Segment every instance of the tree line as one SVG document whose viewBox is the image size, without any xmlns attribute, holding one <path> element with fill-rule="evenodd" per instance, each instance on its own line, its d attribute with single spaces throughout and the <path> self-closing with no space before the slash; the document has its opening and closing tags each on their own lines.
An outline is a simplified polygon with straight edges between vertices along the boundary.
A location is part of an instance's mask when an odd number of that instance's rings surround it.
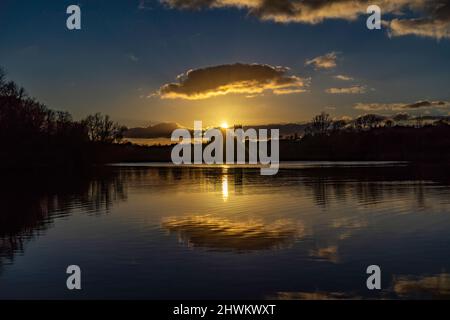
<svg viewBox="0 0 450 320">
<path fill-rule="evenodd" d="M 365 131 L 377 128 L 391 128 L 404 122 L 409 122 L 413 124 L 413 127 L 418 128 L 425 126 L 425 121 L 426 117 L 412 117 L 405 113 L 400 113 L 390 117 L 374 114 L 365 114 L 360 116 L 355 119 L 349 120 L 342 119 L 338 120 L 334 120 L 328 113 L 322 112 L 312 118 L 310 122 L 305 129 L 305 136 L 328 135 L 341 131 Z M 433 122 L 436 124 L 441 125 L 448 125 L 449 121 L 449 117 L 443 117 Z"/>
<path fill-rule="evenodd" d="M 90 154 L 93 149 L 92 145 L 119 143 L 123 139 L 123 134 L 127 128 L 111 120 L 109 116 L 96 113 L 78 121 L 74 120 L 71 114 L 65 111 L 54 111 L 27 94 L 24 88 L 12 81 L 8 81 L 4 72 L 0 68 L 0 135 L 2 146 L 0 150 L 0 165 L 27 162 L 39 163 L 43 165 L 48 164 L 62 164 L 66 163 L 73 164 L 80 160 L 88 163 L 92 158 Z"/>
</svg>

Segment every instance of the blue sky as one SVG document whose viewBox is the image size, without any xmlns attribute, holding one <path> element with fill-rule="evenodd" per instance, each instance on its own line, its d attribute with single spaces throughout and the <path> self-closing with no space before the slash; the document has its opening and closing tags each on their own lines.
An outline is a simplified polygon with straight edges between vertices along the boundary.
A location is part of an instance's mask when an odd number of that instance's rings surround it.
<svg viewBox="0 0 450 320">
<path fill-rule="evenodd" d="M 340 19 L 328 19 L 314 24 L 298 22 L 279 23 L 258 18 L 245 9 L 230 7 L 213 9 L 185 10 L 167 7 L 156 1 L 145 1 L 145 10 L 139 7 L 140 1 L 129 0 L 123 1 L 22 1 L 2 0 L 0 7 L 0 64 L 7 72 L 9 77 L 25 87 L 28 93 L 52 108 L 70 111 L 76 119 L 95 112 L 107 113 L 117 120 L 130 126 L 166 121 L 191 126 L 194 120 L 203 120 L 206 125 L 216 125 L 223 122 L 248 124 L 304 121 L 324 110 L 334 117 L 355 116 L 368 111 L 354 108 L 356 104 L 391 105 L 408 104 L 423 100 L 449 102 L 450 96 L 450 39 L 416 35 L 390 36 L 386 26 L 379 30 L 367 30 L 366 25 L 367 15 L 360 15 L 356 20 Z M 176 76 L 189 70 L 238 63 L 289 67 L 288 75 L 310 80 L 302 93 L 277 95 L 270 91 L 255 95 L 232 93 L 204 99 L 165 99 L 156 93 L 164 84 L 176 82 Z M 66 27 L 66 7 L 71 4 L 79 4 L 82 12 L 82 31 L 69 31 Z M 304 64 L 308 60 L 336 52 L 336 66 L 328 69 Z M 357 86 L 365 89 L 363 93 L 332 94 L 325 91 L 331 88 L 348 88 Z M 450 108 L 440 106 L 436 109 L 428 108 L 413 112 L 447 114 Z M 396 112 L 400 108 L 379 107 L 378 113 Z M 354 79 L 349 81 L 337 80 L 335 75 L 345 75 Z"/>
</svg>

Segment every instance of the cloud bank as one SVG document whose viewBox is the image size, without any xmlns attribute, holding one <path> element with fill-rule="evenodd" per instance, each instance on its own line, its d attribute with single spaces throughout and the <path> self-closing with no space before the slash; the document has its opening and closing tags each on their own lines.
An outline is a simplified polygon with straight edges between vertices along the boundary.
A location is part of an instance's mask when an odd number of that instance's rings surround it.
<svg viewBox="0 0 450 320">
<path fill-rule="evenodd" d="M 169 8 L 196 10 L 204 9 L 231 8 L 242 9 L 264 21 L 272 21 L 280 23 L 299 23 L 316 24 L 328 19 L 339 19 L 351 21 L 361 16 L 366 16 L 367 7 L 374 3 L 368 0 L 159 0 Z M 378 0 L 376 4 L 381 8 L 383 15 L 389 14 L 400 17 L 387 22 L 391 36 L 415 35 L 437 38 L 450 38 L 450 15 L 449 10 L 450 2 L 446 0 Z M 415 18 L 403 18 L 405 13 L 414 14 Z"/>
<path fill-rule="evenodd" d="M 253 96 L 262 94 L 266 92 L 270 92 L 276 95 L 289 94 L 304 92 L 308 84 L 308 79 L 304 79 L 297 76 L 288 74 L 289 68 L 278 66 L 272 66 L 264 64 L 247 64 L 235 63 L 237 64 L 222 65 L 190 70 L 177 77 L 177 82 L 165 84 L 161 87 L 155 95 L 163 99 L 181 99 L 196 100 L 203 99 L 230 94 L 245 94 Z"/>
<path fill-rule="evenodd" d="M 386 104 L 380 103 L 357 103 L 353 108 L 357 110 L 372 111 L 395 111 L 416 110 L 427 109 L 442 108 L 446 108 L 450 106 L 450 102 L 446 101 L 432 101 L 422 100 L 424 101 L 419 101 L 412 103 L 390 103 Z"/>
</svg>

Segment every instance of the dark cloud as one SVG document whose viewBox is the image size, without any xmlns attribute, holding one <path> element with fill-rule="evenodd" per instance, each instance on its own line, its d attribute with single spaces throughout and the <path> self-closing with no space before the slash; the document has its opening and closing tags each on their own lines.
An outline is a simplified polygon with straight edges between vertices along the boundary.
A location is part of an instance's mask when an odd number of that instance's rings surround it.
<svg viewBox="0 0 450 320">
<path fill-rule="evenodd" d="M 425 100 L 412 103 L 357 103 L 354 108 L 358 110 L 373 111 L 394 111 L 409 110 L 426 109 L 441 108 L 445 108 L 450 106 L 450 102 L 442 101 L 430 101 Z"/>
<path fill-rule="evenodd" d="M 214 7 L 217 1 L 215 0 L 160 0 L 160 2 L 172 8 L 197 10 L 205 8 Z"/>
<path fill-rule="evenodd" d="M 145 128 L 141 127 L 131 128 L 126 131 L 124 135 L 127 138 L 170 138 L 173 131 L 181 127 L 176 123 L 158 123 L 160 124 L 151 125 Z"/>
<path fill-rule="evenodd" d="M 427 107 L 440 106 L 445 106 L 446 104 L 446 102 L 442 101 L 432 101 L 434 102 L 426 101 L 418 101 L 418 102 L 406 105 L 402 108 L 407 109 L 415 109 Z"/>
<path fill-rule="evenodd" d="M 169 99 L 180 98 L 193 100 L 202 99 L 234 93 L 239 93 L 253 96 L 261 94 L 267 91 L 276 94 L 287 94 L 304 92 L 308 81 L 297 76 L 292 75 L 288 75 L 289 68 L 277 66 L 278 67 L 262 64 L 247 64 L 235 63 L 237 64 L 222 65 L 190 70 L 178 77 L 178 82 L 163 85 L 156 94 L 162 98 Z"/>
</svg>

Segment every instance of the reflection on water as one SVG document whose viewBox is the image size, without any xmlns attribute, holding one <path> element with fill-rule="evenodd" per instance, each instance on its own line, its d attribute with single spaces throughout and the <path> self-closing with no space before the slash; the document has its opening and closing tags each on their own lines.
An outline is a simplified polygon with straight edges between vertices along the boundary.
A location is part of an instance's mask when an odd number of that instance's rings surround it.
<svg viewBox="0 0 450 320">
<path fill-rule="evenodd" d="M 274 296 L 269 297 L 270 299 L 275 300 L 343 300 L 341 299 L 348 300 L 359 300 L 363 298 L 361 296 L 353 295 L 347 293 L 337 292 L 322 292 L 317 291 L 313 292 L 279 292 Z"/>
<path fill-rule="evenodd" d="M 51 226 L 55 217 L 63 217 L 71 214 L 74 209 L 82 209 L 85 214 L 100 214 L 108 211 L 115 201 L 126 201 L 126 192 L 123 185 L 123 181 L 117 173 L 98 176 L 89 175 L 84 177 L 79 175 L 61 176 L 57 174 L 43 176 L 34 173 L 26 176 L 5 174 L 0 189 L 0 202 L 2 206 L 0 217 L 0 272 L 3 257 L 12 259 L 15 252 L 23 253 L 23 243 L 42 233 Z"/>
<path fill-rule="evenodd" d="M 381 295 L 382 298 L 388 298 L 394 296 L 397 298 L 412 299 L 450 299 L 450 274 L 446 273 L 441 273 L 441 274 L 422 276 L 394 276 L 390 288 Z M 353 293 L 341 292 L 324 292 L 316 291 L 314 292 L 277 292 L 276 295 L 267 297 L 271 299 L 288 300 L 337 300 L 341 299 L 352 300 L 356 300 L 363 299 L 363 297 Z"/>
<path fill-rule="evenodd" d="M 410 297 L 434 299 L 450 299 L 450 274 L 446 273 L 426 276 L 403 276 L 395 277 L 393 283 L 393 289 L 398 296 L 402 297 Z"/>
<path fill-rule="evenodd" d="M 191 247 L 203 247 L 220 250 L 233 250 L 240 251 L 253 250 L 274 249 L 286 246 L 293 242 L 299 231 L 291 221 L 276 220 L 269 225 L 260 220 L 233 221 L 217 217 L 208 216 L 196 216 L 166 219 L 163 223 L 163 227 L 173 232 L 177 232 L 181 242 L 186 244 Z"/>
<path fill-rule="evenodd" d="M 402 164 L 346 164 L 338 166 L 332 164 L 292 163 L 281 169 L 276 176 L 261 176 L 258 168 L 234 167 L 177 167 L 156 165 L 144 167 L 109 167 L 81 174 L 7 173 L 0 188 L 0 298 L 177 298 L 181 299 L 210 298 L 343 299 L 378 298 L 450 298 L 450 255 L 450 205 L 448 168 L 413 167 Z M 65 290 L 65 268 L 70 264 L 79 264 L 84 272 L 84 291 L 74 294 Z M 365 268 L 371 264 L 379 264 L 382 270 L 382 291 L 370 293 L 365 286 Z"/>
<path fill-rule="evenodd" d="M 229 195 L 228 192 L 228 177 L 225 173 L 222 177 L 222 196 L 224 201 L 226 201 L 227 200 Z"/>
</svg>

